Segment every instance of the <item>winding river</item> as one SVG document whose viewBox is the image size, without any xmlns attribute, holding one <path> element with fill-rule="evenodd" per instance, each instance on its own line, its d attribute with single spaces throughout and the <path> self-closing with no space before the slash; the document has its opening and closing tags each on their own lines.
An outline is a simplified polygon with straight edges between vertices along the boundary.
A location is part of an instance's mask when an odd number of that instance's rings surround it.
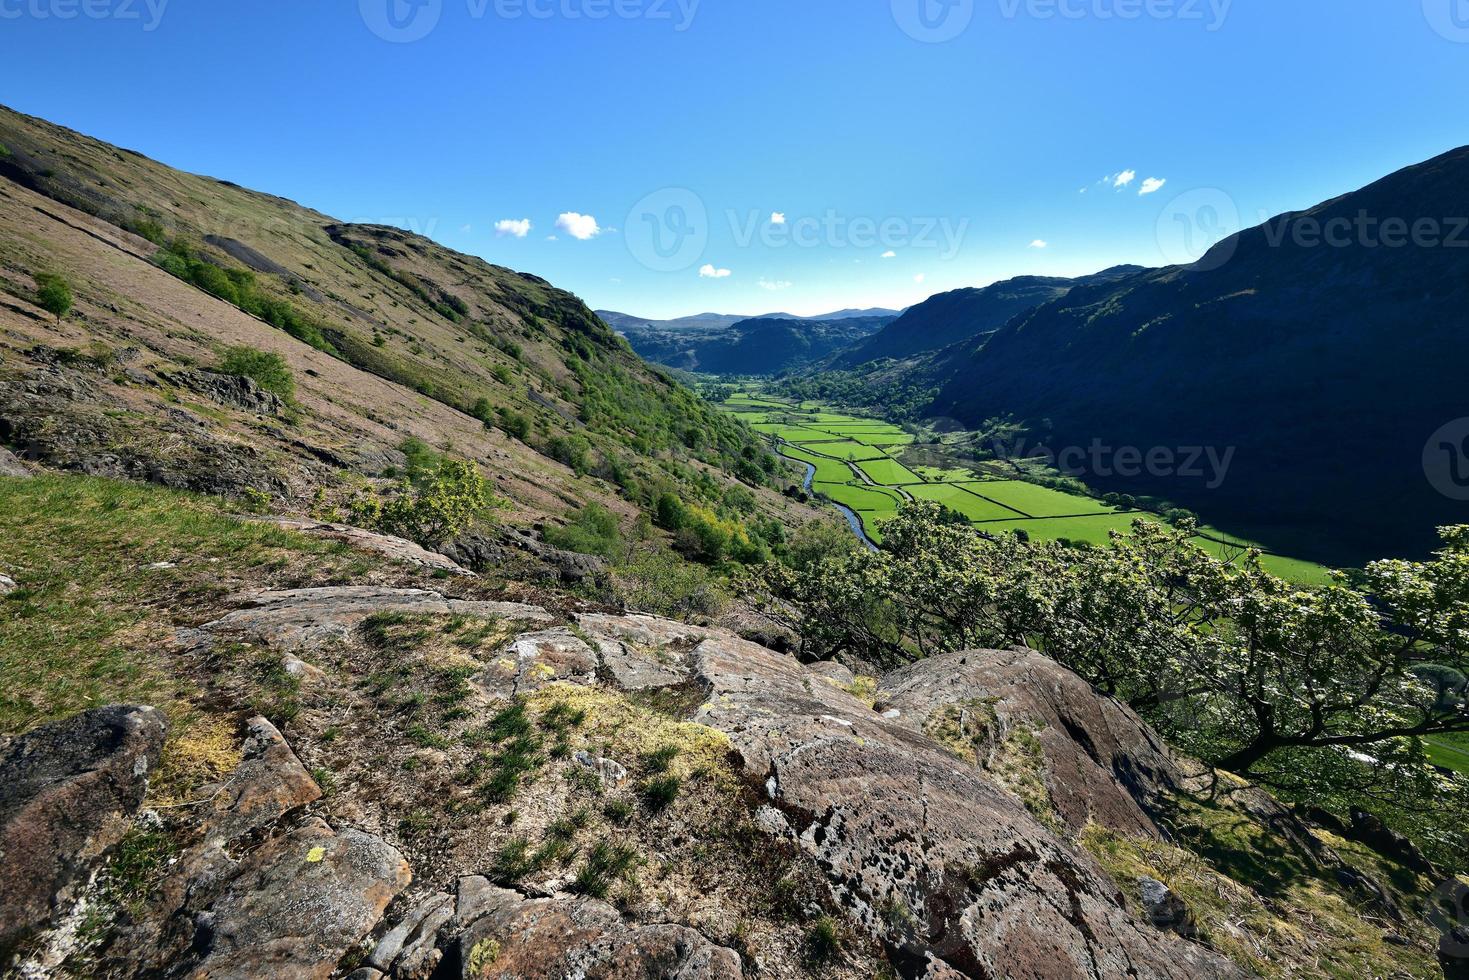
<svg viewBox="0 0 1469 980">
<path fill-rule="evenodd" d="M 828 499 L 827 502 L 838 509 L 842 513 L 853 532 L 866 548 L 874 552 L 878 550 L 877 545 L 867 536 L 860 517 L 850 508 L 840 503 Z M 816 468 L 813 464 L 803 460 L 793 460 L 805 466 L 807 471 L 803 484 L 804 491 L 811 495 Z"/>
</svg>

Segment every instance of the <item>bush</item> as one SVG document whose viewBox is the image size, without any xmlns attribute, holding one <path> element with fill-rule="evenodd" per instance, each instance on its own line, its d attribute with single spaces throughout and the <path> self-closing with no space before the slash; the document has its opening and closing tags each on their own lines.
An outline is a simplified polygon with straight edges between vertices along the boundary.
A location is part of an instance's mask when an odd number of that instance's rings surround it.
<svg viewBox="0 0 1469 980">
<path fill-rule="evenodd" d="M 499 428 L 508 435 L 525 443 L 530 434 L 531 426 L 529 421 L 523 414 L 503 408 L 497 410 Z"/>
<path fill-rule="evenodd" d="M 351 504 L 353 521 L 365 527 L 412 540 L 426 547 L 434 547 L 460 533 L 495 503 L 484 478 L 472 462 L 450 459 L 439 464 L 431 476 L 404 482 L 396 494 L 385 497 L 377 495 L 360 497 Z"/>
<path fill-rule="evenodd" d="M 289 401 L 294 395 L 294 376 L 284 360 L 278 353 L 262 351 L 245 345 L 228 348 L 217 369 L 219 373 L 249 378 L 263 389 Z"/>
<path fill-rule="evenodd" d="M 37 303 L 60 320 L 73 309 L 73 295 L 69 283 L 57 274 L 43 273 L 36 276 L 38 288 L 36 296 Z"/>
<path fill-rule="evenodd" d="M 624 545 L 619 523 L 615 515 L 602 506 L 592 502 L 580 510 L 572 523 L 564 527 L 548 527 L 544 534 L 545 540 L 554 546 L 565 550 L 612 559 L 623 553 Z"/>
</svg>

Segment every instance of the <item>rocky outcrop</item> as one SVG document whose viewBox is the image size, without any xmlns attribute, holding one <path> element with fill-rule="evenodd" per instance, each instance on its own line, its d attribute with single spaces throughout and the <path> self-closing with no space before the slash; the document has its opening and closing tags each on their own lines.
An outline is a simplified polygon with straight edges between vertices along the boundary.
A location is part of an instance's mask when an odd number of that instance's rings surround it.
<svg viewBox="0 0 1469 980">
<path fill-rule="evenodd" d="M 221 636 L 243 637 L 287 653 L 308 653 L 330 643 L 345 641 L 372 615 L 387 613 L 445 615 L 453 614 L 528 622 L 549 622 L 553 618 L 541 608 L 514 603 L 485 602 L 449 599 L 433 591 L 351 586 L 269 592 L 247 599 L 248 605 L 198 629 L 181 631 L 178 638 L 185 646 L 202 647 Z"/>
<path fill-rule="evenodd" d="M 157 765 L 166 732 L 164 715 L 150 707 L 117 706 L 92 710 L 69 719 L 42 726 L 4 746 L 0 769 L 0 888 L 0 961 L 21 938 L 50 924 L 126 832 L 146 793 L 149 775 Z"/>
<path fill-rule="evenodd" d="M 613 907 L 597 899 L 567 897 L 528 899 L 517 892 L 495 887 L 483 878 L 467 878 L 460 882 L 456 914 L 461 929 L 453 945 L 458 967 L 447 975 L 472 980 L 488 976 L 536 978 L 595 977 L 604 980 L 739 980 L 743 976 L 741 959 L 733 950 L 714 944 L 695 930 L 672 924 L 639 925 L 627 922 Z"/>
<path fill-rule="evenodd" d="M 293 481 L 316 484 L 326 481 L 328 468 L 314 461 L 273 455 L 259 445 L 219 435 L 195 414 L 174 408 L 144 417 L 129 411 L 128 405 L 100 389 L 94 377 L 69 368 L 46 367 L 0 382 L 0 436 L 23 457 L 59 469 L 95 476 L 138 480 L 173 488 L 240 498 L 247 489 L 287 497 Z"/>
<path fill-rule="evenodd" d="M 473 574 L 449 556 L 430 551 L 409 540 L 337 523 L 286 517 L 258 518 L 286 529 L 316 537 L 344 542 L 357 548 L 378 553 L 402 562 L 432 571 L 439 571 L 457 575 Z"/>
<path fill-rule="evenodd" d="M 464 567 L 476 571 L 482 571 L 504 564 L 516 551 L 538 560 L 549 576 L 566 585 L 576 585 L 605 580 L 607 573 L 607 563 L 601 558 L 560 549 L 538 540 L 529 531 L 510 527 L 493 535 L 480 531 L 469 532 L 439 546 L 442 553 Z"/>
<path fill-rule="evenodd" d="M 711 696 L 695 719 L 728 734 L 750 778 L 762 782 L 773 805 L 786 815 L 801 847 L 826 871 L 833 896 L 910 971 L 935 960 L 970 976 L 1194 978 L 1239 976 L 1238 970 L 1218 955 L 1132 919 L 1115 885 L 1040 824 L 1014 797 L 913 729 L 885 717 L 823 679 L 813 679 L 795 661 L 744 641 L 709 639 L 692 651 L 696 674 Z"/>
<path fill-rule="evenodd" d="M 388 906 L 411 881 L 410 869 L 398 850 L 375 836 L 350 827 L 336 828 L 304 811 L 322 793 L 277 729 L 258 716 L 247 723 L 240 764 L 218 785 L 200 790 L 205 804 L 192 845 L 181 853 L 149 902 L 149 913 L 116 941 L 105 957 L 117 972 L 126 975 L 159 973 L 204 978 L 327 978 L 344 956 L 374 930 Z"/>
<path fill-rule="evenodd" d="M 893 713 L 895 722 L 916 732 L 929 731 L 957 706 L 984 705 L 998 731 L 1015 726 L 1028 726 L 1044 753 L 1044 783 L 1057 812 L 1072 831 L 1080 831 L 1090 819 L 1118 832 L 1162 836 L 1152 817 L 1158 806 L 1185 778 L 1164 742 L 1125 705 L 1100 695 L 1076 675 L 1033 650 L 969 651 L 929 658 L 892 672 L 882 680 L 876 710 Z"/>
<path fill-rule="evenodd" d="M 202 370 L 185 369 L 165 374 L 163 378 L 168 382 L 204 396 L 222 405 L 255 414 L 273 416 L 280 414 L 285 409 L 285 402 L 278 396 L 262 388 L 251 378 Z"/>
</svg>

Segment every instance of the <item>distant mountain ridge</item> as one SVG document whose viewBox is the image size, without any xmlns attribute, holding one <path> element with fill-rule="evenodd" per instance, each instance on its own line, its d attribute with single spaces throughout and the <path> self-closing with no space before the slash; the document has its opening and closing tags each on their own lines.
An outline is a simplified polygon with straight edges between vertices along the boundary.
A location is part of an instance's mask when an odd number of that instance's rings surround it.
<svg viewBox="0 0 1469 980">
<path fill-rule="evenodd" d="M 715 329 L 732 326 L 743 321 L 779 319 L 797 321 L 821 322 L 876 317 L 898 317 L 902 311 L 880 308 L 864 309 L 846 309 L 815 316 L 802 316 L 781 312 L 751 316 L 731 314 L 704 313 L 666 320 L 651 319 L 614 311 L 604 310 L 595 311 L 613 330 L 622 331 L 629 327 L 637 327 L 667 330 L 684 330 Z"/>
<path fill-rule="evenodd" d="M 891 316 L 847 317 L 819 320 L 775 316 L 745 319 L 724 327 L 671 329 L 655 326 L 627 325 L 620 330 L 639 355 L 652 362 L 683 370 L 726 375 L 775 375 L 812 365 L 870 336 L 891 322 Z"/>
<path fill-rule="evenodd" d="M 837 358 L 835 367 L 850 367 L 885 358 L 902 358 L 939 349 L 998 329 L 1013 317 L 1064 296 L 1072 289 L 1080 286 L 1113 281 L 1144 271 L 1141 266 L 1117 266 L 1089 276 L 1072 279 L 1058 277 L 1024 276 L 998 282 L 982 288 L 966 288 L 939 294 L 911 308 L 873 337 Z"/>
</svg>

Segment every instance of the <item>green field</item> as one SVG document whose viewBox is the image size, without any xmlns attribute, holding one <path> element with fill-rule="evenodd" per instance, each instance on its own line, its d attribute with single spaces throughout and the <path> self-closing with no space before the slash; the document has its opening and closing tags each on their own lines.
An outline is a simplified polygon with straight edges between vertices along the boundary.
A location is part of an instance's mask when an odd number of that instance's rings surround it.
<svg viewBox="0 0 1469 980">
<path fill-rule="evenodd" d="M 1469 735 L 1445 735 L 1424 739 L 1425 750 L 1431 762 L 1435 765 L 1469 775 Z"/>
<path fill-rule="evenodd" d="M 919 482 L 917 476 L 896 460 L 884 456 L 878 459 L 867 458 L 858 463 L 859 468 L 877 485 L 896 486 Z"/>
<path fill-rule="evenodd" d="M 881 541 L 880 523 L 894 516 L 906 496 L 939 503 L 961 514 L 987 533 L 1022 530 L 1035 539 L 1105 545 L 1113 531 L 1128 533 L 1137 518 L 1162 520 L 1146 512 L 1126 512 L 1096 499 L 1019 480 L 983 480 L 967 469 L 905 464 L 900 457 L 918 437 L 889 422 L 823 410 L 824 406 L 808 402 L 798 406 L 748 391 L 733 395 L 724 406 L 776 441 L 780 455 L 815 466 L 814 491 L 855 511 L 872 541 Z M 1273 574 L 1306 585 L 1321 585 L 1331 581 L 1329 570 L 1306 561 L 1266 554 L 1261 564 Z M 1216 557 L 1236 560 L 1250 542 L 1211 527 L 1202 527 L 1193 542 Z M 1448 758 L 1469 755 L 1469 747 L 1445 745 L 1434 748 Z M 917 458 L 930 463 L 935 459 L 928 444 Z M 848 464 L 855 464 L 876 486 L 868 486 Z"/>
</svg>

